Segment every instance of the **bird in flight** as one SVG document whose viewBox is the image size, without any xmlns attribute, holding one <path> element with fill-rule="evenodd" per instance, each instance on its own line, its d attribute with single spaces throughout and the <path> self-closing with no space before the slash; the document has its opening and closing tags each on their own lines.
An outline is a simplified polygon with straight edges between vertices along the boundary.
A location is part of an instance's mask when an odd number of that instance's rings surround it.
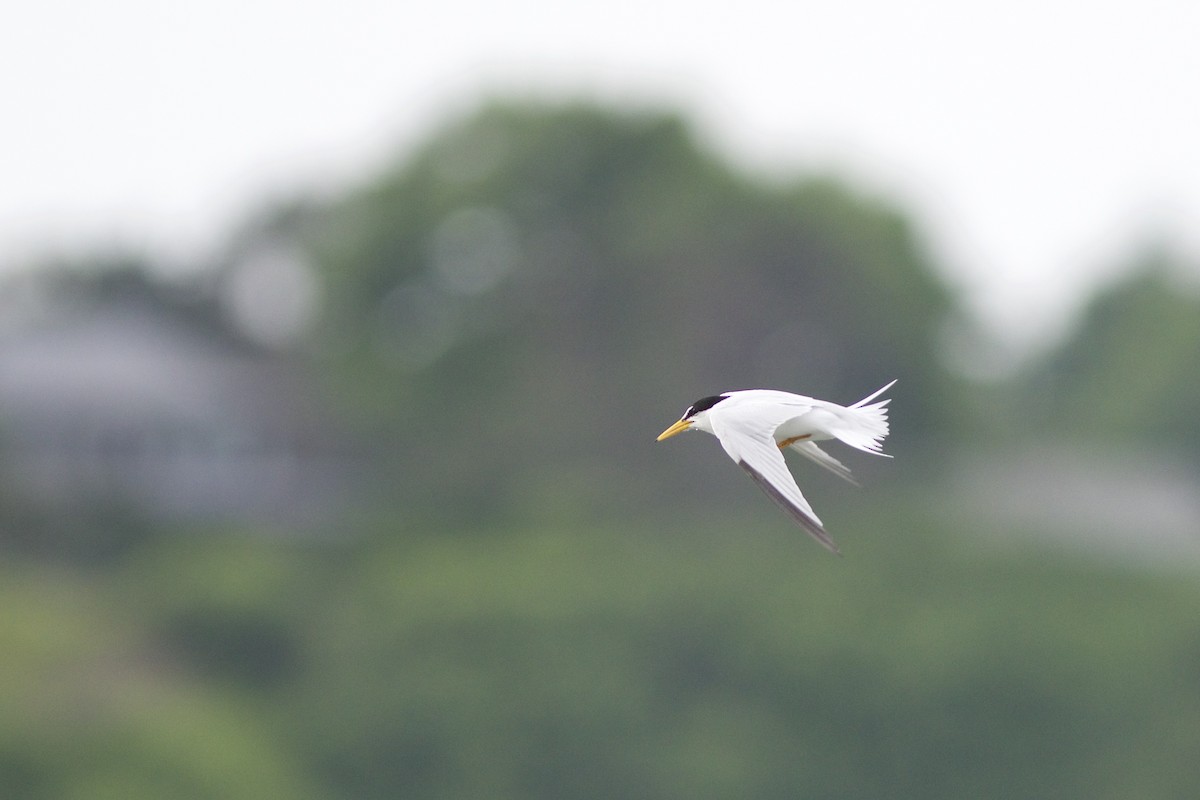
<svg viewBox="0 0 1200 800">
<path fill-rule="evenodd" d="M 832 552 L 840 552 L 798 487 L 785 462 L 782 450 L 790 448 L 846 480 L 857 485 L 849 469 L 818 446 L 817 441 L 836 439 L 849 446 L 872 454 L 891 457 L 881 451 L 883 439 L 888 435 L 887 399 L 872 402 L 895 384 L 895 380 L 854 404 L 847 406 L 787 392 L 761 389 L 733 391 L 701 398 L 686 409 L 681 418 L 656 438 L 661 441 L 687 430 L 700 430 L 716 436 L 727 454 L 750 475 L 765 493 L 778 504 L 810 535 Z"/>
</svg>

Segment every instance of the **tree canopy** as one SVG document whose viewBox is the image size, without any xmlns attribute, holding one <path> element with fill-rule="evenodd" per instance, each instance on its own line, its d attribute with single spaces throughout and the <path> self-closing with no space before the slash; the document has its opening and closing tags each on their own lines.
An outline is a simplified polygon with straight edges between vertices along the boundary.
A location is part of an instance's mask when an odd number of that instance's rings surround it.
<svg viewBox="0 0 1200 800">
<path fill-rule="evenodd" d="M 898 438 L 939 431 L 955 417 L 954 382 L 935 357 L 937 339 L 954 305 L 908 220 L 895 207 L 824 177 L 797 177 L 766 184 L 742 174 L 700 147 L 680 117 L 658 113 L 616 113 L 588 106 L 531 107 L 496 105 L 453 125 L 382 178 L 353 193 L 305 229 L 329 291 L 326 332 L 337 340 L 335 374 L 366 420 L 391 429 L 408 464 L 420 463 L 417 496 L 453 483 L 465 498 L 482 486 L 541 481 L 537 464 L 620 472 L 646 464 L 645 441 L 663 421 L 697 397 L 722 390 L 760 386 L 789 389 L 850 403 L 897 376 L 903 412 Z"/>
</svg>

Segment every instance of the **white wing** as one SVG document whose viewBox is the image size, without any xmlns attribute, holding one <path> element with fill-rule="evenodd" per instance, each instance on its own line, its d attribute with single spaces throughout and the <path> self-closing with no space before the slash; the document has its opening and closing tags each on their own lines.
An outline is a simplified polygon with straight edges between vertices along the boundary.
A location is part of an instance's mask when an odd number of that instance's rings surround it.
<svg viewBox="0 0 1200 800">
<path fill-rule="evenodd" d="M 779 505 L 804 529 L 831 552 L 840 552 L 823 527 L 821 522 L 803 495 L 788 469 L 783 455 L 774 439 L 774 431 L 780 423 L 779 416 L 794 414 L 793 410 L 780 408 L 773 414 L 769 408 L 761 408 L 762 412 L 751 415 L 739 414 L 737 420 L 715 414 L 710 418 L 715 433 L 728 455 L 752 477 L 766 494 Z"/>
</svg>

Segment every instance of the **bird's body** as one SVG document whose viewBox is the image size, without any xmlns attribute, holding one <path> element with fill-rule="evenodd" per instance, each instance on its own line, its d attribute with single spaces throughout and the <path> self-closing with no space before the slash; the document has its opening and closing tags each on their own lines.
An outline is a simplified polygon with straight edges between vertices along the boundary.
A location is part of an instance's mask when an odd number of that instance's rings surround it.
<svg viewBox="0 0 1200 800">
<path fill-rule="evenodd" d="M 859 402 L 848 406 L 781 391 L 760 389 L 733 391 L 702 398 L 688 407 L 681 418 L 658 437 L 659 442 L 685 430 L 700 430 L 716 436 L 727 454 L 753 478 L 765 492 L 811 535 L 833 552 L 839 552 L 788 470 L 782 451 L 790 448 L 845 479 L 854 483 L 850 470 L 818 446 L 817 442 L 835 439 L 864 452 L 880 455 L 882 442 L 889 432 L 886 407 L 889 400 L 870 402 L 894 385 L 893 381 Z"/>
</svg>

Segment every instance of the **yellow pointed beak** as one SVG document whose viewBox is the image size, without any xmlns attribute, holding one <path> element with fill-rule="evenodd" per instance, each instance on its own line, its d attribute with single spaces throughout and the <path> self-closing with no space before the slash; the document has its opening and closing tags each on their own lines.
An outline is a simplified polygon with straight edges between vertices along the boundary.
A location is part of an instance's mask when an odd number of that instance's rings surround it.
<svg viewBox="0 0 1200 800">
<path fill-rule="evenodd" d="M 678 434 L 688 429 L 693 423 L 689 420 L 681 419 L 673 424 L 659 435 L 656 440 L 660 442 Z"/>
</svg>

